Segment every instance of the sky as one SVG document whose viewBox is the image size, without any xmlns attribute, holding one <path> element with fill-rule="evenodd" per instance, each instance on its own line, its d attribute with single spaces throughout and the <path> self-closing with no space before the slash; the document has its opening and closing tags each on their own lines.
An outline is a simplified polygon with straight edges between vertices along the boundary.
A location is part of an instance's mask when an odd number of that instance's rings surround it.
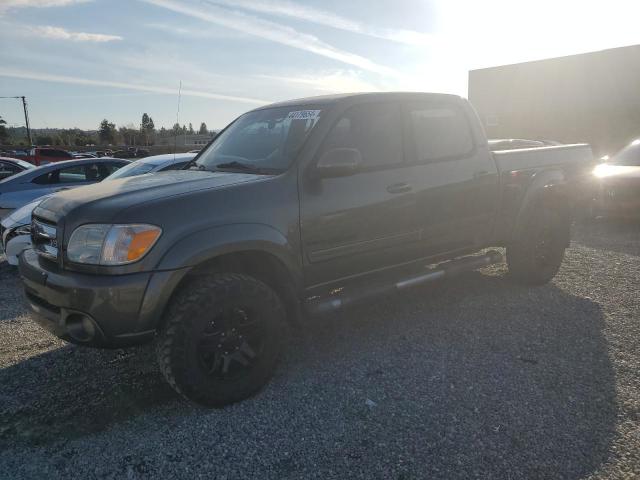
<svg viewBox="0 0 640 480">
<path fill-rule="evenodd" d="M 27 96 L 32 128 L 97 128 L 103 117 L 119 125 L 138 125 L 143 112 L 150 114 L 157 126 L 171 127 L 178 120 L 182 124 L 206 122 L 210 129 L 220 129 L 241 113 L 275 101 L 333 93 L 367 91 L 426 91 L 452 93 L 466 97 L 468 70 L 572 54 L 640 43 L 640 2 L 633 0 L 583 1 L 569 0 L 349 0 L 65 0 L 0 0 L 0 96 Z M 24 125 L 21 103 L 13 99 L 0 99 L 0 114 L 11 127 Z"/>
</svg>

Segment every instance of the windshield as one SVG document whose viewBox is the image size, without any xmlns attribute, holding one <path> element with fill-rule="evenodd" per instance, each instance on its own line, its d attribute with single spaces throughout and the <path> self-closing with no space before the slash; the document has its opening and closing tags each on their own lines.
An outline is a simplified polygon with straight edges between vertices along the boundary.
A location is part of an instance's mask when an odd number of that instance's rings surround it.
<svg viewBox="0 0 640 480">
<path fill-rule="evenodd" d="M 626 166 L 640 166 L 640 140 L 636 140 L 624 148 L 614 156 L 610 163 L 615 165 Z"/>
<path fill-rule="evenodd" d="M 111 180 L 128 177 L 140 175 L 150 172 L 156 167 L 152 164 L 140 162 L 133 162 L 121 168 L 106 178 L 105 180 Z"/>
<path fill-rule="evenodd" d="M 320 117 L 321 110 L 310 107 L 304 109 L 300 107 L 281 107 L 250 112 L 240 117 L 223 132 L 195 162 L 199 169 L 218 170 L 251 171 L 257 173 L 278 173 L 287 169 Z"/>
</svg>

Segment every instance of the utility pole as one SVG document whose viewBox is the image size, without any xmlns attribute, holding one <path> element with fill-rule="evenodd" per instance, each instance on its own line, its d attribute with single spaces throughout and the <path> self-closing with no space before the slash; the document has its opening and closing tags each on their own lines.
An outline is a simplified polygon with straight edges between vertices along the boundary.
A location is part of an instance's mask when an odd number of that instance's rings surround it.
<svg viewBox="0 0 640 480">
<path fill-rule="evenodd" d="M 27 135 L 29 143 L 29 146 L 33 146 L 33 143 L 31 135 L 29 120 L 28 113 L 27 104 L 25 96 L 16 96 L 12 97 L 6 96 L 2 96 L 4 97 L 0 97 L 0 99 L 21 99 L 22 101 L 25 119 L 25 122 L 27 131 Z"/>
<path fill-rule="evenodd" d="M 28 113 L 27 105 L 26 100 L 24 95 L 20 97 L 22 100 L 26 127 L 27 131 L 27 135 L 29 143 L 29 147 L 33 145 L 30 128 Z"/>
</svg>

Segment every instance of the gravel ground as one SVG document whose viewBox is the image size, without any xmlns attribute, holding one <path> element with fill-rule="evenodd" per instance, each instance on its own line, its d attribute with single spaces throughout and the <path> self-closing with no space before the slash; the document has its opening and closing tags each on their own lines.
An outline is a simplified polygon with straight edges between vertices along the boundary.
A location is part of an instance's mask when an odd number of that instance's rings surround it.
<svg viewBox="0 0 640 480">
<path fill-rule="evenodd" d="M 160 378 L 150 349 L 99 351 L 74 347 L 58 341 L 31 323 L 20 301 L 18 276 L 5 264 L 0 265 L 0 473 L 1 478 L 319 478 L 409 479 L 416 478 L 555 478 L 640 478 L 640 225 L 602 222 L 577 226 L 560 275 L 548 286 L 530 289 L 509 284 L 502 266 L 462 275 L 456 279 L 389 298 L 316 321 L 304 331 L 292 334 L 291 346 L 273 381 L 256 397 L 225 409 L 209 411 L 193 407 L 178 399 Z"/>
</svg>

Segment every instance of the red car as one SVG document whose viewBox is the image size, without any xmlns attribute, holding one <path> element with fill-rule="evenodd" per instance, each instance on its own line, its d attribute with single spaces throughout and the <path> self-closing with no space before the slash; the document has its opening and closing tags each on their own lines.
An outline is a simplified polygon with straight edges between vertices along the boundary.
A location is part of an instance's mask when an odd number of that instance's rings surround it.
<svg viewBox="0 0 640 480">
<path fill-rule="evenodd" d="M 640 218 L 640 139 L 634 141 L 615 155 L 606 163 L 598 165 L 594 171 L 597 183 L 597 190 L 594 207 L 594 215 L 617 217 Z"/>
<path fill-rule="evenodd" d="M 28 155 L 20 158 L 21 159 L 29 162 L 37 166 L 60 161 L 64 161 L 74 159 L 73 155 L 66 151 L 65 150 L 48 147 L 35 147 L 30 150 Z"/>
</svg>

